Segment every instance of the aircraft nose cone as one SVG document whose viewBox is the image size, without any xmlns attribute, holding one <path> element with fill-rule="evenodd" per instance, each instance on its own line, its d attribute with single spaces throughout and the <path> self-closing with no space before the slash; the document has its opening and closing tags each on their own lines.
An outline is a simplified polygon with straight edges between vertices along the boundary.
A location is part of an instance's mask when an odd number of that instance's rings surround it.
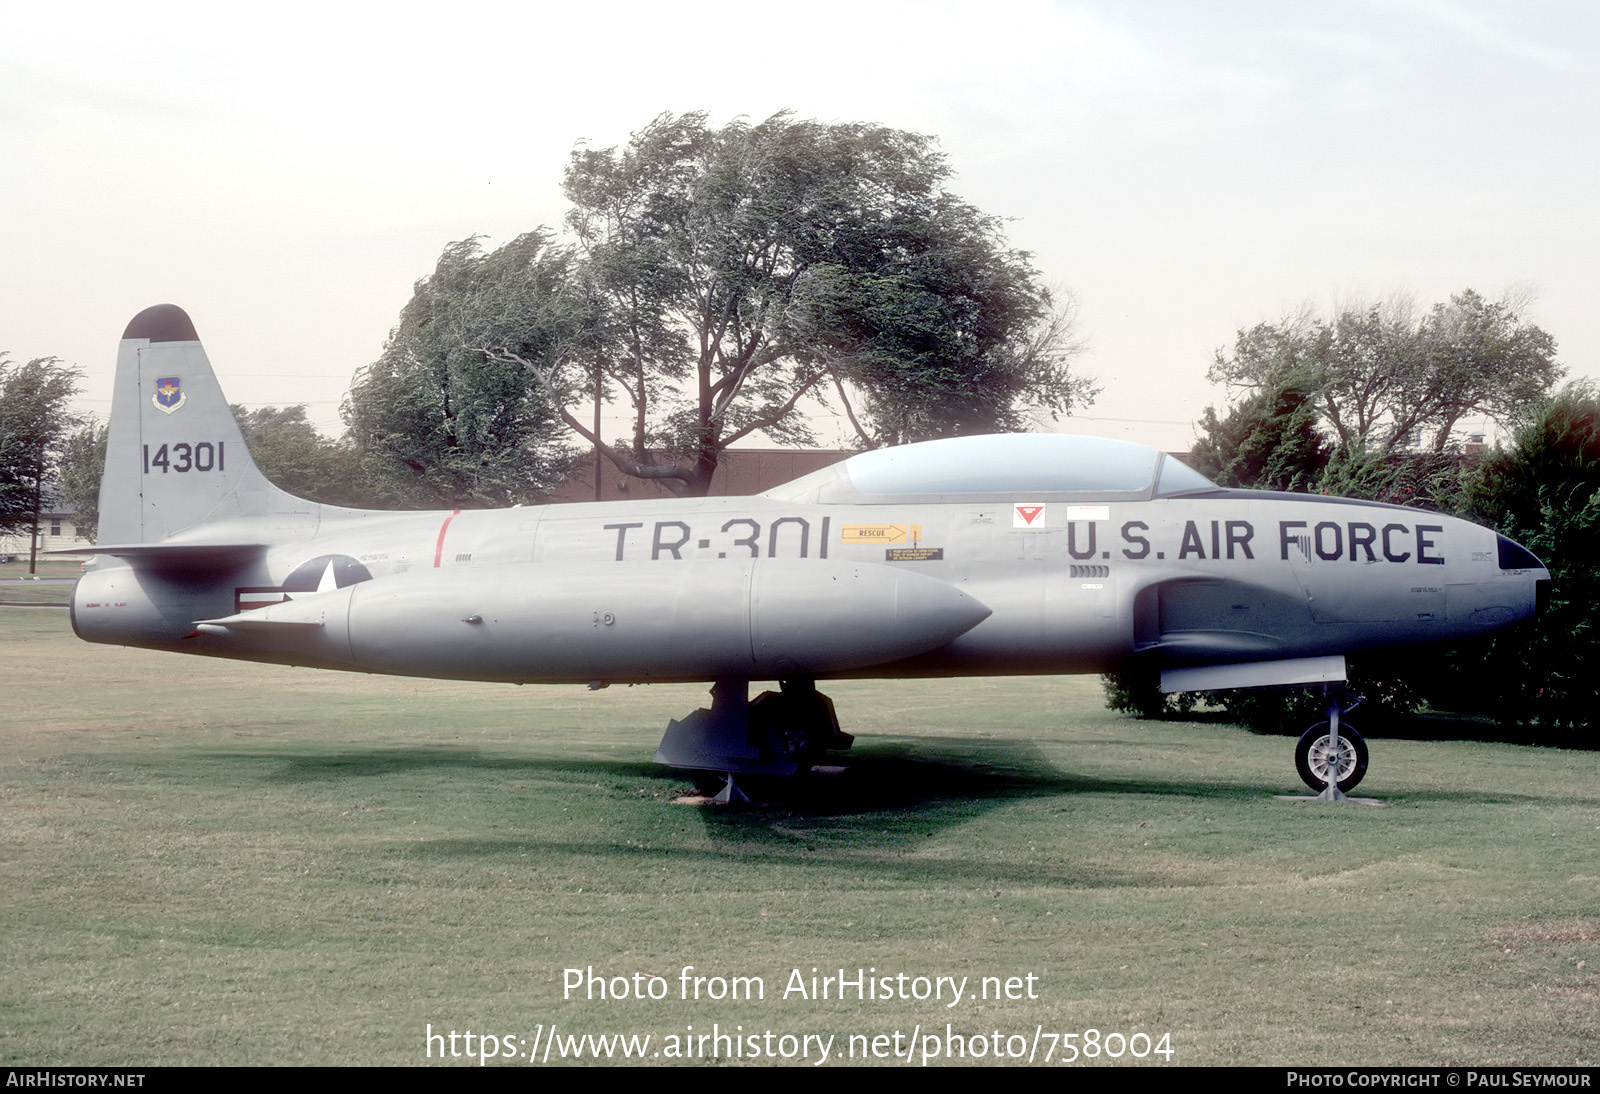
<svg viewBox="0 0 1600 1094">
<path fill-rule="evenodd" d="M 1498 565 L 1501 570 L 1545 570 L 1544 564 L 1533 553 L 1504 535 L 1497 535 Z"/>
<path fill-rule="evenodd" d="M 1500 570 L 1527 574 L 1534 579 L 1534 602 L 1531 615 L 1541 614 L 1549 604 L 1552 586 L 1552 581 L 1548 570 L 1537 556 L 1517 542 L 1503 535 L 1497 535 L 1498 563 Z"/>
<path fill-rule="evenodd" d="M 1550 586 L 1550 575 L 1539 559 L 1524 547 L 1504 535 L 1496 535 L 1497 567 L 1492 571 L 1479 569 L 1475 580 L 1459 580 L 1448 583 L 1448 615 L 1457 634 L 1468 635 L 1481 633 L 1533 617 L 1546 603 Z"/>
</svg>

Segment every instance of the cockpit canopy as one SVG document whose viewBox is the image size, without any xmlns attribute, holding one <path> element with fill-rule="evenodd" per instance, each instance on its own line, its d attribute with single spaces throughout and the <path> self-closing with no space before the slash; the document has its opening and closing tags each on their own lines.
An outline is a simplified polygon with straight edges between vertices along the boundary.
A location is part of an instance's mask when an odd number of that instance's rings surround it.
<svg viewBox="0 0 1600 1094">
<path fill-rule="evenodd" d="M 1065 496 L 1075 500 L 1137 500 L 1216 490 L 1216 485 L 1169 455 L 1152 448 L 1130 442 L 1090 436 L 1058 434 L 1001 434 L 945 439 L 865 452 L 766 492 L 766 496 L 780 500 L 843 503 L 893 498 L 908 499 Z"/>
</svg>

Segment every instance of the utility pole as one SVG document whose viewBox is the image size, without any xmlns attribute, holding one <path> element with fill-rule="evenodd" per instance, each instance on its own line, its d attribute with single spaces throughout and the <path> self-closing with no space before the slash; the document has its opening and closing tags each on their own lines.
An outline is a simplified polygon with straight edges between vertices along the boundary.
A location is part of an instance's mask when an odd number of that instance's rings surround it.
<svg viewBox="0 0 1600 1094">
<path fill-rule="evenodd" d="M 32 510 L 32 522 L 30 530 L 30 551 L 29 572 L 30 576 L 36 574 L 36 565 L 40 530 L 39 521 L 41 506 L 41 493 L 42 471 L 36 471 Z"/>
<path fill-rule="evenodd" d="M 602 501 L 602 455 L 600 438 L 601 432 L 601 406 L 603 391 L 603 373 L 597 361 L 595 371 L 593 434 L 594 438 L 594 501 Z"/>
</svg>

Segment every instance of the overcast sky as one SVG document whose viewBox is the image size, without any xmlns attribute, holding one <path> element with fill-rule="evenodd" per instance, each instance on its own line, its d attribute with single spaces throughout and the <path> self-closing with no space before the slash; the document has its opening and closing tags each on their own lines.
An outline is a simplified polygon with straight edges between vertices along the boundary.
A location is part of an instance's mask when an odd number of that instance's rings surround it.
<svg viewBox="0 0 1600 1094">
<path fill-rule="evenodd" d="M 1221 398 L 1203 379 L 1212 355 L 1241 328 L 1313 304 L 1406 291 L 1426 306 L 1470 286 L 1493 298 L 1511 287 L 1536 291 L 1531 318 L 1552 334 L 1574 375 L 1600 375 L 1600 124 L 1595 57 L 1600 8 L 1583 0 L 1516 1 L 996 3 L 981 17 L 973 3 L 678 3 L 668 4 L 170 4 L 7 5 L 0 14 L 0 347 L 17 359 L 53 354 L 85 370 L 84 408 L 105 413 L 116 342 L 128 319 L 150 303 L 175 302 L 190 312 L 231 399 L 249 404 L 306 403 L 324 431 L 339 432 L 338 406 L 354 371 L 375 359 L 402 306 L 448 242 L 481 233 L 493 245 L 563 217 L 560 175 L 575 142 L 615 146 L 663 111 L 709 110 L 714 124 L 786 110 L 825 121 L 863 121 L 937 135 L 963 198 L 1010 221 L 1010 240 L 1080 306 L 1081 367 L 1104 387 L 1096 404 L 1062 427 L 1186 449 L 1202 407 Z"/>
</svg>

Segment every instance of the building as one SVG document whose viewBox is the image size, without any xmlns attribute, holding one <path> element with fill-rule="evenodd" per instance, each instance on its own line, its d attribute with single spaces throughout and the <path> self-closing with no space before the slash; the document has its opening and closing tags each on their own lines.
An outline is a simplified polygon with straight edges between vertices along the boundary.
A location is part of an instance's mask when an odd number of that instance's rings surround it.
<svg viewBox="0 0 1600 1094">
<path fill-rule="evenodd" d="M 41 555 L 48 550 L 67 550 L 92 545 L 92 540 L 79 536 L 74 520 L 74 515 L 57 499 L 46 498 L 39 516 L 40 535 L 38 549 Z M 0 563 L 26 563 L 30 555 L 32 537 L 28 529 L 0 536 Z M 85 561 L 89 556 L 85 555 L 80 558 L 69 556 L 54 556 L 72 561 Z"/>
</svg>

